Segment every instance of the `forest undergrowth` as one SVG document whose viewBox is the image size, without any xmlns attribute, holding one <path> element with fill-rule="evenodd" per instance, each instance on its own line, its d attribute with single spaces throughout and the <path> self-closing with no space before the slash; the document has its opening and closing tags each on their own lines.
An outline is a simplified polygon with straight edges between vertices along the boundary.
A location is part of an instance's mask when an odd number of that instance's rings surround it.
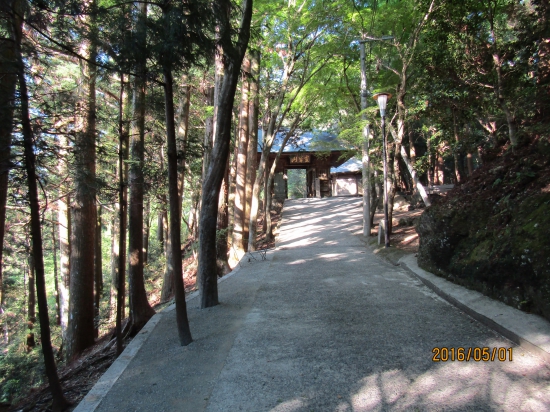
<svg viewBox="0 0 550 412">
<path fill-rule="evenodd" d="M 5 351 L 0 358 L 1 371 L 0 378 L 1 395 L 0 412 L 9 411 L 48 411 L 52 400 L 49 388 L 45 383 L 45 371 L 39 341 L 34 349 L 28 351 L 25 343 L 22 339 L 20 344 Z M 113 319 L 102 324 L 100 328 L 100 336 L 94 345 L 83 353 L 80 357 L 70 364 L 59 363 L 59 375 L 66 398 L 74 404 L 71 410 L 81 401 L 116 359 L 115 325 Z M 161 294 L 164 268 L 160 260 L 151 260 L 157 263 L 146 266 L 145 277 L 148 300 L 157 313 L 174 302 L 172 297 L 167 301 L 161 302 Z M 197 290 L 196 283 L 197 263 L 196 242 L 190 240 L 182 248 L 185 257 L 182 262 L 185 290 L 188 295 Z M 283 202 L 273 202 L 272 222 L 276 236 L 283 206 Z M 262 213 L 258 220 L 258 228 L 257 243 L 265 242 L 264 226 L 265 220 Z M 126 336 L 124 343 L 125 348 L 131 341 L 132 337 Z M 267 243 L 267 247 L 271 248 L 275 246 L 275 240 Z M 59 346 L 56 346 L 59 361 Z M 108 296 L 104 298 L 108 303 Z M 38 330 L 34 332 L 39 336 Z"/>
</svg>

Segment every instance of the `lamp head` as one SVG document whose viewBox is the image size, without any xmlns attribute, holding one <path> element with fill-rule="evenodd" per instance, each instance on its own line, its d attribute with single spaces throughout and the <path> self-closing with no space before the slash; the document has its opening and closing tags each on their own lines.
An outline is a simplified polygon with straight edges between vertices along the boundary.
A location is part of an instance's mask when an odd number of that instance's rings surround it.
<svg viewBox="0 0 550 412">
<path fill-rule="evenodd" d="M 388 93 L 378 93 L 373 96 L 373 97 L 377 102 L 378 104 L 381 116 L 384 117 L 386 108 L 387 100 L 390 99 L 392 95 Z"/>
</svg>

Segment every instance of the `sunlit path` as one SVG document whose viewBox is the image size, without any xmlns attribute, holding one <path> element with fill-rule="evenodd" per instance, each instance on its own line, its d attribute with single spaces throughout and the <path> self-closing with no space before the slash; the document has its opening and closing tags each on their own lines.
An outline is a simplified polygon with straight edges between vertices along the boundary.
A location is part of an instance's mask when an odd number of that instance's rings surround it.
<svg viewBox="0 0 550 412">
<path fill-rule="evenodd" d="M 385 262 L 368 251 L 361 239 L 361 200 L 333 198 L 289 201 L 285 206 L 277 251 L 268 253 L 270 260 L 246 262 L 238 272 L 220 284 L 221 306 L 200 311 L 195 300 L 190 301 L 190 320 L 195 342 L 185 349 L 178 345 L 173 311 L 165 313 L 147 341 L 99 406 L 101 411 L 357 411 L 450 411 L 550 411 L 550 369 L 539 359 L 478 323 L 441 299 L 402 269 Z M 513 361 L 432 362 L 434 348 L 513 348 Z"/>
</svg>

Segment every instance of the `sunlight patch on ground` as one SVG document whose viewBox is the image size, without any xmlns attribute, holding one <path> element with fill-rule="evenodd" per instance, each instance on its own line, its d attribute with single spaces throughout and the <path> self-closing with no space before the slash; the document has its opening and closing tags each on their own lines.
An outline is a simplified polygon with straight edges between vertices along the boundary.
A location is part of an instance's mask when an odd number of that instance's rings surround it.
<svg viewBox="0 0 550 412">
<path fill-rule="evenodd" d="M 271 410 L 271 412 L 288 412 L 297 411 L 304 406 L 304 402 L 302 400 L 298 399 L 294 399 L 292 400 L 286 401 L 280 404 Z"/>
</svg>

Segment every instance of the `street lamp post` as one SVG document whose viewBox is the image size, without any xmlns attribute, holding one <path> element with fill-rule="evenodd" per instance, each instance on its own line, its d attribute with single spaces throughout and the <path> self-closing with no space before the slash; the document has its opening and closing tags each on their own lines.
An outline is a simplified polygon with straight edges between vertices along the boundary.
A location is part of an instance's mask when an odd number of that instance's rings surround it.
<svg viewBox="0 0 550 412">
<path fill-rule="evenodd" d="M 385 226 L 384 230 L 385 242 L 385 246 L 386 248 L 390 247 L 389 234 L 388 209 L 388 201 L 387 178 L 387 162 L 386 145 L 387 147 L 385 128 L 385 115 L 387 100 L 391 98 L 391 94 L 385 93 L 379 93 L 372 96 L 377 101 L 379 108 L 381 116 L 382 121 L 381 121 L 383 141 L 383 174 L 384 186 L 383 184 L 384 192 L 384 222 Z"/>
</svg>

